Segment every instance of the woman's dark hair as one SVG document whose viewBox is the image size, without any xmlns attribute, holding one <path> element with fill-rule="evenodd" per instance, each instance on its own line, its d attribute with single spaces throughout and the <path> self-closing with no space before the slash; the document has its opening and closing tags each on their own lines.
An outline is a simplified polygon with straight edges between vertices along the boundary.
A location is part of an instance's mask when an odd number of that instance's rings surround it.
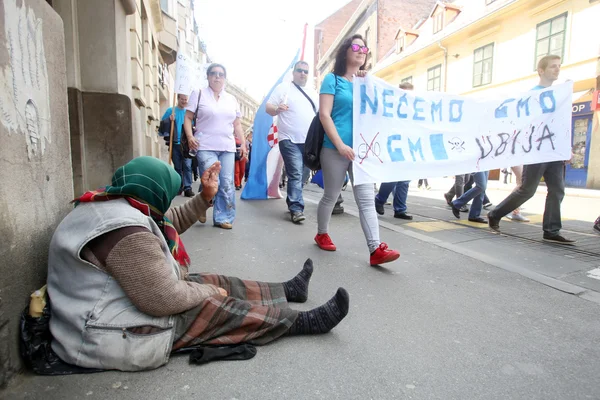
<svg viewBox="0 0 600 400">
<path fill-rule="evenodd" d="M 364 39 L 360 34 L 356 34 L 346 39 L 338 49 L 336 56 L 333 72 L 335 75 L 342 76 L 346 74 L 347 68 L 347 59 L 346 54 L 348 49 L 352 44 L 355 39 L 361 39 L 366 46 L 366 43 Z M 360 66 L 359 70 L 365 70 L 366 60 L 364 65 Z"/>
<path fill-rule="evenodd" d="M 227 76 L 226 68 L 222 65 L 217 63 L 213 63 L 208 67 L 207 72 L 207 77 L 211 75 L 210 74 L 214 68 L 219 68 L 223 69 L 225 79 Z"/>
</svg>

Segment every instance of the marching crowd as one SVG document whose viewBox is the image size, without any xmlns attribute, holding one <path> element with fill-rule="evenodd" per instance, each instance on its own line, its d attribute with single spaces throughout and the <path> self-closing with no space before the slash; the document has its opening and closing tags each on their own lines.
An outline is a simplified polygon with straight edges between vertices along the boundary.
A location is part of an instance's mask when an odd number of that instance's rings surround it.
<svg viewBox="0 0 600 400">
<path fill-rule="evenodd" d="M 306 302 L 313 268 L 312 260 L 307 260 L 299 274 L 285 283 L 265 283 L 212 274 L 188 274 L 190 258 L 179 235 L 198 222 L 205 223 L 208 208 L 213 207 L 213 225 L 225 229 L 232 229 L 236 216 L 236 189 L 241 188 L 252 138 L 241 129 L 239 106 L 234 97 L 224 91 L 227 75 L 224 65 L 212 64 L 207 71 L 209 87 L 193 91 L 189 97 L 180 94 L 176 108 L 167 110 L 163 119 L 174 122 L 171 151 L 174 168 L 153 157 L 138 157 L 117 170 L 111 184 L 100 190 L 83 194 L 55 232 L 49 254 L 48 292 L 52 302 L 51 332 L 53 337 L 52 350 L 64 363 L 83 368 L 137 370 L 156 368 L 167 363 L 171 352 L 191 346 L 206 345 L 265 344 L 287 335 L 325 333 L 334 328 L 349 312 L 349 294 L 341 287 L 328 302 L 310 311 L 297 311 L 288 307 L 289 302 Z M 309 70 L 307 62 L 299 61 L 293 69 L 293 85 L 283 84 L 274 90 L 267 102 L 266 112 L 278 117 L 279 143 L 287 177 L 287 203 L 293 223 L 300 223 L 305 219 L 302 189 L 309 172 L 303 162 L 304 145 L 308 129 L 317 114 L 325 134 L 320 154 L 324 191 L 317 210 L 317 231 L 314 239 L 319 248 L 330 252 L 337 249 L 331 236 L 331 219 L 347 175 L 353 182 L 353 79 L 366 74 L 365 65 L 369 50 L 360 34 L 347 38 L 337 53 L 333 71 L 325 76 L 318 96 L 306 86 Z M 481 210 L 491 206 L 485 195 L 488 172 L 479 172 L 455 177 L 455 183 L 445 197 L 457 219 L 471 200 L 468 219 L 499 229 L 500 218 L 510 214 L 514 220 L 525 221 L 518 208 L 534 194 L 542 176 L 548 188 L 542 238 L 555 243 L 570 244 L 574 242 L 560 235 L 561 223 L 560 205 L 564 195 L 564 162 L 558 161 L 513 168 L 518 184 L 516 189 L 484 218 Z M 394 217 L 411 220 L 406 208 L 408 182 L 383 183 L 376 197 L 372 185 L 352 185 L 371 266 L 395 261 L 401 255 L 381 241 L 377 214 L 383 214 L 389 193 L 394 193 Z M 547 55 L 538 63 L 539 89 L 552 85 L 560 72 L 560 57 Z M 181 206 L 171 207 L 172 201 L 179 193 L 191 198 Z M 201 182 L 198 195 L 192 191 L 192 178 L 196 171 Z M 411 90 L 413 85 L 403 85 L 403 90 Z"/>
</svg>

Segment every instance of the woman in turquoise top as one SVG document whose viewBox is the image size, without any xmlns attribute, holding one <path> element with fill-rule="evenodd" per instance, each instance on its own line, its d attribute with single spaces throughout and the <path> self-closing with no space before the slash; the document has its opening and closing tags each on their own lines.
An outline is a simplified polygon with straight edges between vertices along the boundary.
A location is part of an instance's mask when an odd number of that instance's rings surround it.
<svg viewBox="0 0 600 400">
<path fill-rule="evenodd" d="M 323 175 L 324 193 L 318 207 L 318 232 L 314 240 L 322 250 L 335 251 L 336 247 L 328 234 L 329 223 L 335 203 L 341 191 L 347 171 L 353 183 L 352 161 L 356 158 L 353 148 L 353 82 L 354 76 L 364 77 L 367 71 L 364 71 L 368 49 L 361 35 L 354 35 L 344 41 L 337 53 L 333 73 L 329 73 L 324 79 L 320 91 L 320 104 L 319 111 L 320 119 L 326 133 L 320 157 Z M 369 248 L 371 265 L 377 265 L 399 259 L 399 252 L 389 249 L 385 243 L 380 242 L 378 221 L 375 207 L 373 186 L 369 184 L 361 185 L 353 185 L 354 196 L 359 209 L 360 221 Z"/>
</svg>

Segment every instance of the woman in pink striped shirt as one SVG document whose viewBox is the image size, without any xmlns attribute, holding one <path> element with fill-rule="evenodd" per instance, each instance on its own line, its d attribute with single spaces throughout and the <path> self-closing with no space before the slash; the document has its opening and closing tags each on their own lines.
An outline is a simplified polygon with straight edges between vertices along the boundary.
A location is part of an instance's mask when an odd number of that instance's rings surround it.
<svg viewBox="0 0 600 400">
<path fill-rule="evenodd" d="M 240 118 L 239 106 L 235 97 L 225 91 L 226 75 L 226 68 L 219 64 L 211 64 L 207 71 L 209 87 L 205 89 L 193 91 L 188 101 L 184 128 L 189 142 L 190 148 L 197 151 L 197 158 L 200 171 L 200 175 L 218 160 L 222 166 L 219 178 L 219 188 L 214 200 L 213 217 L 214 226 L 220 227 L 224 229 L 232 229 L 236 213 L 234 179 L 236 143 L 234 133 L 241 143 L 241 157 L 246 158 L 246 145 Z M 192 128 L 192 123 L 196 112 L 195 129 Z"/>
</svg>

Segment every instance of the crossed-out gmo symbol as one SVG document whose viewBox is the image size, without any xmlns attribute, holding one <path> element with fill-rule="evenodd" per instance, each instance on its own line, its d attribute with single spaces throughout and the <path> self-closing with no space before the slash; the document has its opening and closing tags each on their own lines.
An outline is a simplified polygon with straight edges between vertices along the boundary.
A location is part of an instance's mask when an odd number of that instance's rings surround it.
<svg viewBox="0 0 600 400">
<path fill-rule="evenodd" d="M 359 145 L 358 152 L 358 157 L 361 161 L 360 160 L 360 164 L 362 164 L 364 160 L 368 158 L 370 153 L 378 159 L 382 164 L 383 162 L 379 156 L 381 153 L 381 147 L 379 142 L 375 142 L 379 134 L 379 131 L 373 138 L 369 145 L 362 133 L 360 135 L 363 141 L 363 143 Z"/>
</svg>

